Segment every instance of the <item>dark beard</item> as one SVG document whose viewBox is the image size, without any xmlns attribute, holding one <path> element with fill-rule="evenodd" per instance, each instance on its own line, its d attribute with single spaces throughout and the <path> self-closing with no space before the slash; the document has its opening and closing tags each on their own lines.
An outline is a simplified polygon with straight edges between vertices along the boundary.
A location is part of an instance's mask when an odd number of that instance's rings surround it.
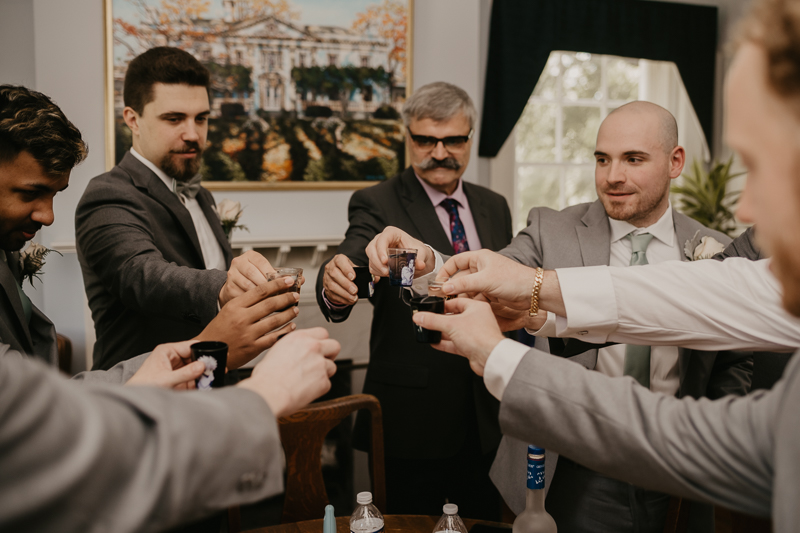
<svg viewBox="0 0 800 533">
<path fill-rule="evenodd" d="M 202 150 L 197 143 L 187 143 L 186 150 L 182 152 L 174 151 L 164 156 L 159 166 L 166 174 L 179 182 L 186 182 L 193 178 L 199 171 L 202 161 Z M 196 150 L 196 157 L 192 159 L 175 159 L 170 155 L 173 153 L 185 153 L 191 150 Z"/>
</svg>

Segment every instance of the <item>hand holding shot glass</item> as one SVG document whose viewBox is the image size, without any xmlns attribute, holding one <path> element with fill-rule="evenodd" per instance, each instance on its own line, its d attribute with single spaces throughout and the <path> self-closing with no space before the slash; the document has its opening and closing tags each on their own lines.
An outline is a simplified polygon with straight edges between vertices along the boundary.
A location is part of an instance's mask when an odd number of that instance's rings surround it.
<svg viewBox="0 0 800 533">
<path fill-rule="evenodd" d="M 268 282 L 282 277 L 291 277 L 294 282 L 294 285 L 290 286 L 286 289 L 279 292 L 278 294 L 289 292 L 295 292 L 299 294 L 302 283 L 304 281 L 302 268 L 286 267 L 278 267 L 268 274 Z M 297 306 L 299 302 L 297 302 L 292 305 Z"/>
</svg>

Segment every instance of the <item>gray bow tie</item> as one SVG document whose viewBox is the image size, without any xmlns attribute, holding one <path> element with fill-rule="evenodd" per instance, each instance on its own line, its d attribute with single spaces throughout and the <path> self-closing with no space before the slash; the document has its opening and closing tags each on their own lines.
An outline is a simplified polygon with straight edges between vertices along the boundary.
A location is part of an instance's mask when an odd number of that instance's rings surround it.
<svg viewBox="0 0 800 533">
<path fill-rule="evenodd" d="M 177 180 L 174 181 L 174 192 L 179 195 L 182 195 L 190 199 L 194 199 L 200 190 L 202 177 L 200 173 L 199 173 L 186 182 L 181 182 Z"/>
</svg>

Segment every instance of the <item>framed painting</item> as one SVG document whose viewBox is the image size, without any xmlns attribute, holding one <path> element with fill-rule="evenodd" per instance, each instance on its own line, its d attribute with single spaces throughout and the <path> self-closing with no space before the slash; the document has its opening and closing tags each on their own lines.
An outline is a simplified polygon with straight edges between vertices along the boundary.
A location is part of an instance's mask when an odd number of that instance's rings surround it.
<svg viewBox="0 0 800 533">
<path fill-rule="evenodd" d="M 210 189 L 350 189 L 364 187 L 389 178 L 406 167 L 405 135 L 400 112 L 411 85 L 413 0 L 105 0 L 106 48 L 106 167 L 114 167 L 131 145 L 131 133 L 122 118 L 124 78 L 129 61 L 144 51 L 155 46 L 175 46 L 192 53 L 211 73 L 209 132 L 203 155 L 203 185 Z"/>
</svg>

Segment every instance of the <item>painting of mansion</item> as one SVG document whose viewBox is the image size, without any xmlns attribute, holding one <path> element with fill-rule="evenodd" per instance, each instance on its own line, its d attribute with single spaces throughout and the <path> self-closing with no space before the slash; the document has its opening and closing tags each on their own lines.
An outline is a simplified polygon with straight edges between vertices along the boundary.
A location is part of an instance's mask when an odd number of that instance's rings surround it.
<svg viewBox="0 0 800 533">
<path fill-rule="evenodd" d="M 275 14 L 248 17 L 237 0 L 222 0 L 220 16 L 175 21 L 167 31 L 147 21 L 160 19 L 147 10 L 147 3 L 152 1 L 154 10 L 169 0 L 135 0 L 142 13 L 138 21 L 115 21 L 114 105 L 117 118 L 117 160 L 128 150 L 130 133 L 122 121 L 122 91 L 127 62 L 150 46 L 176 46 L 193 54 L 211 72 L 209 142 L 204 157 L 204 180 L 215 181 L 307 182 L 384 180 L 404 167 L 404 133 L 399 114 L 406 96 L 405 65 L 391 56 L 396 44 L 380 35 L 343 26 L 308 24 Z M 294 0 L 291 5 L 302 14 L 303 0 Z"/>
</svg>

